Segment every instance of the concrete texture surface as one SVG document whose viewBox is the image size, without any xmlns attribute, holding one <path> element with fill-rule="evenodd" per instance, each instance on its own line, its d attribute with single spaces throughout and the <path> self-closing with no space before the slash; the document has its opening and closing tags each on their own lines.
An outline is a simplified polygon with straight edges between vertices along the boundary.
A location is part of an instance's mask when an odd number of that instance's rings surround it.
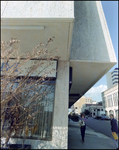
<svg viewBox="0 0 119 150">
<path fill-rule="evenodd" d="M 70 57 L 71 60 L 84 60 L 108 62 L 116 62 L 116 59 L 114 50 L 110 36 L 108 28 L 105 17 L 103 11 L 102 6 L 100 1 L 74 1 L 74 15 L 75 19 L 74 24 L 72 41 Z"/>
<path fill-rule="evenodd" d="M 1 13 L 2 17 L 15 18 L 34 17 L 38 18 L 45 17 L 64 17 L 74 17 L 74 1 L 42 1 L 6 1 L 2 1 L 1 4 Z"/>
</svg>

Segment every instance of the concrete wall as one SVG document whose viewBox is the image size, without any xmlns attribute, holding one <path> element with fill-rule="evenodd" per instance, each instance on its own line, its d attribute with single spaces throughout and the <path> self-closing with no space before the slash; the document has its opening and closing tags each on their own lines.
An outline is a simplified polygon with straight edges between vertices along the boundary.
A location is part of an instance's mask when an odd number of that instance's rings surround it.
<svg viewBox="0 0 119 150">
<path fill-rule="evenodd" d="M 74 24 L 72 41 L 70 57 L 70 60 L 86 60 L 91 61 L 110 62 L 114 62 L 117 60 L 116 59 L 113 47 L 108 29 L 105 17 L 103 11 L 102 6 L 100 1 L 74 1 L 74 15 L 75 19 Z"/>
<path fill-rule="evenodd" d="M 74 13 L 74 2 L 72 1 L 1 1 L 1 30 L 2 28 L 1 35 L 1 39 L 4 41 L 10 40 L 12 36 L 12 38 L 16 38 L 21 41 L 20 42 L 20 49 L 19 53 L 23 53 L 32 50 L 34 46 L 38 45 L 40 43 L 38 42 L 46 43 L 47 39 L 53 36 L 55 37 L 55 39 L 49 49 L 50 50 L 55 48 L 59 49 L 56 55 L 60 57 L 60 60 L 69 60 L 70 47 L 73 27 Z M 55 55 L 54 52 L 53 55 Z"/>
<path fill-rule="evenodd" d="M 68 137 L 68 104 L 69 96 L 68 98 L 69 84 L 69 62 L 65 61 L 59 61 L 58 63 L 58 67 L 59 71 L 58 71 L 56 83 L 55 88 L 55 93 L 54 110 L 53 122 L 52 135 L 52 140 L 50 141 L 40 140 L 36 140 L 28 139 L 24 142 L 27 144 L 31 144 L 31 148 L 34 149 L 67 149 Z M 11 138 L 10 143 L 22 143 L 22 140 L 20 139 L 12 139 Z"/>
<path fill-rule="evenodd" d="M 33 17 L 38 18 L 47 17 L 45 18 L 54 17 L 58 18 L 62 17 L 64 18 L 67 17 L 74 17 L 74 2 L 72 1 L 1 1 L 1 13 L 2 17 L 13 18 L 31 18 Z"/>
</svg>

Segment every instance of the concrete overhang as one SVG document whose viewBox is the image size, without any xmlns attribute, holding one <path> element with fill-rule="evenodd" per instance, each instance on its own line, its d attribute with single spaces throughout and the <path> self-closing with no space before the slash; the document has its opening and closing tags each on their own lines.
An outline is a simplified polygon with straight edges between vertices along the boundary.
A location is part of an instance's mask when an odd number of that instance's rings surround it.
<svg viewBox="0 0 119 150">
<path fill-rule="evenodd" d="M 1 39 L 6 41 L 11 39 L 11 36 L 21 40 L 20 48 L 20 52 L 26 52 L 32 50 L 32 48 L 42 42 L 44 43 L 48 38 L 53 36 L 56 38 L 50 48 L 51 50 L 57 47 L 60 51 L 55 55 L 60 57 L 60 60 L 66 61 L 70 61 L 70 67 L 72 67 L 73 73 L 72 84 L 69 95 L 69 103 L 72 104 L 74 103 L 84 94 L 106 73 L 117 63 L 113 47 L 104 15 L 102 7 L 100 1 L 67 1 L 54 1 L 49 2 L 43 1 L 13 1 L 9 1 L 5 2 L 2 2 L 2 7 L 1 28 L 2 26 L 1 35 Z M 75 22 L 73 21 L 75 16 Z"/>
<path fill-rule="evenodd" d="M 70 91 L 70 95 L 72 95 L 73 96 L 69 96 L 69 108 L 72 105 L 81 97 L 99 80 L 107 73 L 110 69 L 111 68 L 117 63 L 115 62 L 97 62 L 92 61 L 92 62 L 90 61 L 70 60 L 70 68 L 71 66 L 73 71 L 72 74 L 72 85 Z"/>
<path fill-rule="evenodd" d="M 75 18 L 73 32 L 71 48 L 70 55 L 70 68 L 71 66 L 73 71 L 72 76 L 72 85 L 70 91 L 70 95 L 74 95 L 73 97 L 69 95 L 69 108 L 72 103 L 72 105 L 82 96 L 99 80 L 114 66 L 117 62 L 113 46 L 108 28 L 104 14 L 102 6 L 100 1 L 74 1 L 74 14 Z M 79 95 L 79 97 L 76 96 Z"/>
<path fill-rule="evenodd" d="M 70 49 L 72 33 L 73 28 L 73 24 L 74 18 L 1 18 L 1 40 L 5 41 L 9 41 L 12 38 L 18 38 L 16 39 L 20 40 L 20 48 L 19 53 L 23 53 L 28 51 L 32 51 L 33 49 L 33 47 L 37 46 L 40 42 L 45 43 L 47 42 L 47 39 L 54 36 L 55 38 L 53 42 L 54 43 L 50 45 L 49 50 L 52 50 L 56 48 L 58 49 L 58 52 L 54 53 L 52 53 L 52 55 L 61 57 L 60 58 L 60 60 L 69 60 Z"/>
</svg>

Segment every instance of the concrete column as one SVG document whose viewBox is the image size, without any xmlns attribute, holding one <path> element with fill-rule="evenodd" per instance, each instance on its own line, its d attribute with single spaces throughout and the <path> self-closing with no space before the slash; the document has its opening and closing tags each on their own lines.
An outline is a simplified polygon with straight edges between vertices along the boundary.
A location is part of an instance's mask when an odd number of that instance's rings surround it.
<svg viewBox="0 0 119 150">
<path fill-rule="evenodd" d="M 58 71 L 56 83 L 55 94 L 54 112 L 53 121 L 53 129 L 52 142 L 52 146 L 59 149 L 67 149 L 68 137 L 68 112 L 69 94 L 69 62 L 65 61 L 59 61 L 58 64 Z"/>
<path fill-rule="evenodd" d="M 52 135 L 52 139 L 48 141 L 46 140 L 37 140 L 27 139 L 25 140 L 25 144 L 31 144 L 31 148 L 34 149 L 67 149 L 68 137 L 68 112 L 69 94 L 69 62 L 67 61 L 59 61 L 58 64 L 58 70 L 56 82 L 55 87 L 55 96 L 54 103 L 53 120 Z M 12 139 L 11 138 L 10 143 L 15 143 L 20 144 L 22 143 L 22 139 Z"/>
</svg>

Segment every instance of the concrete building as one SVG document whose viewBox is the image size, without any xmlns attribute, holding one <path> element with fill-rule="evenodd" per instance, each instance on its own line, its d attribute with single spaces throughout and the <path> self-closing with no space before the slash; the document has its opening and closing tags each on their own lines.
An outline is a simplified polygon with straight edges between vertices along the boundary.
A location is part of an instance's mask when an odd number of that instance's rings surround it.
<svg viewBox="0 0 119 150">
<path fill-rule="evenodd" d="M 96 104 L 97 102 L 98 101 L 93 101 L 92 104 Z"/>
<path fill-rule="evenodd" d="M 75 113 L 76 113 L 80 114 L 81 112 L 82 105 L 85 104 L 85 97 L 83 95 L 79 100 L 74 103 L 73 107 L 75 111 Z"/>
<path fill-rule="evenodd" d="M 85 112 L 83 111 L 88 110 L 90 113 L 91 117 L 95 118 L 96 116 L 100 116 L 105 114 L 105 110 L 103 106 L 98 104 L 84 104 L 82 107 L 81 112 Z"/>
<path fill-rule="evenodd" d="M 85 103 L 88 104 L 92 104 L 93 102 L 92 98 L 88 97 L 90 98 L 86 97 L 85 99 Z"/>
<path fill-rule="evenodd" d="M 89 98 L 82 96 L 79 100 L 75 102 L 72 108 L 73 110 L 74 108 L 74 112 L 80 114 L 81 113 L 81 109 L 83 104 L 92 104 L 93 102 L 92 98 Z"/>
<path fill-rule="evenodd" d="M 118 108 L 119 104 L 118 89 L 118 84 L 114 85 L 112 87 L 101 93 L 102 97 L 103 105 L 104 106 L 106 115 L 109 116 L 111 113 L 115 115 L 113 116 L 118 120 L 119 120 L 118 117 Z"/>
<path fill-rule="evenodd" d="M 112 87 L 114 85 L 119 83 L 119 79 L 118 74 L 119 68 L 115 68 L 112 72 L 108 72 L 106 75 L 107 83 L 108 89 Z"/>
<path fill-rule="evenodd" d="M 108 72 L 106 75 L 108 89 L 105 91 L 101 93 L 102 97 L 103 105 L 105 109 L 106 115 L 109 116 L 111 112 L 113 115 L 114 113 L 114 117 L 118 120 L 118 107 L 119 103 L 118 92 L 118 81 L 119 83 L 118 77 L 119 79 L 118 74 L 118 72 L 119 68 L 115 68 L 112 72 Z"/>
<path fill-rule="evenodd" d="M 9 41 L 13 37 L 14 37 L 21 41 L 20 44 L 20 53 L 26 52 L 41 42 L 46 41 L 49 37 L 54 36 L 55 40 L 51 49 L 55 47 L 60 51 L 55 55 L 61 57 L 56 64 L 58 68 L 57 76 L 54 75 L 55 82 L 53 95 L 52 108 L 52 119 L 51 117 L 52 125 L 49 127 L 51 132 L 50 139 L 45 138 L 37 139 L 33 140 L 32 136 L 25 140 L 25 143 L 30 144 L 32 149 L 67 149 L 68 137 L 68 109 L 80 98 L 100 79 L 117 63 L 112 43 L 106 21 L 103 11 L 102 6 L 100 1 L 1 1 L 1 40 L 5 41 Z M 10 143 L 22 143 L 22 139 L 18 138 L 11 138 Z M 40 135 L 34 135 L 37 137 Z"/>
</svg>

